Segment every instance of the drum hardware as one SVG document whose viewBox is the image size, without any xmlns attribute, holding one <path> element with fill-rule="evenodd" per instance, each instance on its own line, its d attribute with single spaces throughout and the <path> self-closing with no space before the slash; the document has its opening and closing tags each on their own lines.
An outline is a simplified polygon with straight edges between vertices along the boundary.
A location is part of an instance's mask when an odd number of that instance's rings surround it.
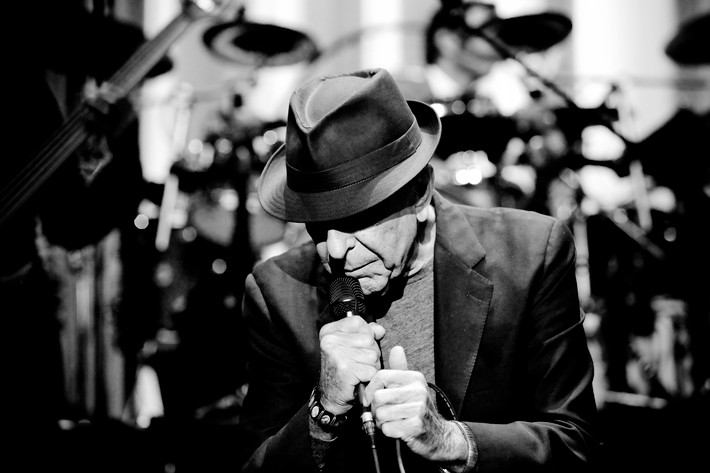
<svg viewBox="0 0 710 473">
<path fill-rule="evenodd" d="M 710 130 L 710 122 L 691 110 L 680 108 L 667 121 L 641 141 L 627 148 L 620 161 L 623 163 L 638 160 L 643 163 L 646 173 L 654 179 L 657 184 L 669 187 L 675 192 L 684 195 L 693 194 L 710 182 L 710 173 L 707 157 L 707 137 Z M 669 162 L 670 155 L 678 158 Z"/>
<path fill-rule="evenodd" d="M 603 100 L 599 106 L 591 108 L 573 107 L 575 108 L 557 108 L 552 110 L 555 120 L 555 124 L 563 132 L 569 144 L 579 142 L 585 129 L 589 127 L 598 125 L 609 128 L 609 124 L 617 122 L 620 118 L 618 109 L 608 104 L 608 100 Z M 614 133 L 613 128 L 610 132 Z"/>
<path fill-rule="evenodd" d="M 173 217 L 176 212 L 185 213 L 185 208 L 177 208 L 177 204 L 182 201 L 179 198 L 179 177 L 171 170 L 165 180 L 155 239 L 155 247 L 160 252 L 164 252 L 168 247 L 172 230 L 174 225 Z M 180 156 L 186 146 L 194 102 L 192 87 L 188 84 L 184 84 L 178 89 L 176 115 L 172 133 L 172 144 L 173 156 Z"/>
<path fill-rule="evenodd" d="M 520 56 L 519 52 L 507 44 L 498 36 L 492 34 L 495 30 L 484 26 L 472 32 L 486 39 L 502 58 L 511 59 L 520 64 L 529 76 L 538 80 L 540 84 L 563 100 L 566 107 L 579 116 L 592 113 L 596 116 L 594 122 L 603 125 L 620 138 L 628 149 L 635 143 L 618 131 L 613 121 L 616 115 L 605 113 L 607 107 L 600 107 L 592 109 L 581 109 L 568 94 L 558 87 L 555 83 L 539 74 L 530 67 L 526 63 Z M 643 169 L 639 160 L 620 163 L 627 166 L 633 182 L 635 202 L 640 227 L 646 232 L 650 232 L 652 223 Z M 619 117 L 628 120 L 632 117 L 629 112 Z M 589 115 L 585 118 L 589 121 Z M 528 19 L 523 21 L 532 21 Z"/>
<path fill-rule="evenodd" d="M 459 152 L 449 157 L 446 162 L 454 170 L 452 180 L 455 185 L 476 185 L 480 183 L 485 179 L 488 179 L 496 175 L 497 171 L 496 165 L 490 162 L 485 152 L 481 151 L 470 151 Z"/>
<path fill-rule="evenodd" d="M 468 105 L 463 113 L 451 113 L 440 116 L 442 127 L 442 135 L 435 154 L 441 159 L 446 160 L 455 153 L 469 151 L 482 151 L 486 153 L 488 160 L 495 164 L 498 164 L 510 140 L 518 135 L 517 124 L 513 118 L 495 114 L 485 114 L 475 115 L 469 111 Z"/>
<path fill-rule="evenodd" d="M 679 71 L 671 77 L 625 75 L 625 82 L 627 86 L 633 86 L 639 88 L 655 88 L 670 89 L 682 91 L 700 91 L 707 90 L 710 86 L 710 81 L 689 73 L 684 74 L 683 71 Z M 615 76 L 599 75 L 582 75 L 565 72 L 555 74 L 554 79 L 559 83 L 602 83 L 604 84 L 613 83 L 619 79 Z"/>
</svg>

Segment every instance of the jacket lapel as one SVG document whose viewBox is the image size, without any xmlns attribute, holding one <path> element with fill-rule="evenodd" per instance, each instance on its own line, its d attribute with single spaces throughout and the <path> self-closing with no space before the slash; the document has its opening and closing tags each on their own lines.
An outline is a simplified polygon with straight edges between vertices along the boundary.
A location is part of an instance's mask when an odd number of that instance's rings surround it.
<svg viewBox="0 0 710 473">
<path fill-rule="evenodd" d="M 460 414 L 480 345 L 487 316 L 493 289 L 491 282 L 472 268 L 483 261 L 485 253 L 468 221 L 459 209 L 435 196 L 434 202 L 437 214 L 437 237 L 434 260 L 435 274 L 435 346 L 436 384 L 444 391 L 451 402 L 456 413 Z"/>
</svg>

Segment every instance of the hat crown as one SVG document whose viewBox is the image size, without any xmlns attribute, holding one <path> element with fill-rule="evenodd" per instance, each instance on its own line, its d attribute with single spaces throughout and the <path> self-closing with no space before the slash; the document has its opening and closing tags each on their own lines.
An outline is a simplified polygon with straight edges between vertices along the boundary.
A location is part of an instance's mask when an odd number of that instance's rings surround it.
<svg viewBox="0 0 710 473">
<path fill-rule="evenodd" d="M 310 96 L 305 96 L 305 101 L 303 105 L 303 122 L 305 126 L 311 126 L 319 122 L 329 113 L 345 103 L 353 94 L 366 85 L 367 79 L 355 76 L 340 76 L 342 77 L 319 81 L 314 88 Z"/>
<path fill-rule="evenodd" d="M 289 103 L 286 140 L 264 165 L 257 187 L 258 198 L 266 212 L 282 220 L 301 222 L 319 222 L 343 219 L 357 214 L 378 204 L 408 183 L 425 167 L 433 155 L 441 135 L 441 122 L 434 109 L 425 103 L 405 99 L 389 72 L 382 68 L 315 78 L 293 92 Z"/>
<path fill-rule="evenodd" d="M 299 181 L 303 173 L 316 173 L 333 170 L 385 148 L 405 136 L 416 120 L 390 73 L 383 69 L 375 69 L 319 78 L 310 82 L 294 92 L 291 98 L 287 126 L 286 152 L 289 174 L 289 186 L 304 191 L 309 191 Z M 404 157 L 391 153 L 380 153 L 376 167 L 382 171 L 399 162 Z M 342 180 L 336 185 L 348 185 Z M 409 154 L 415 152 L 413 146 Z M 317 179 L 317 174 L 310 177 Z"/>
</svg>

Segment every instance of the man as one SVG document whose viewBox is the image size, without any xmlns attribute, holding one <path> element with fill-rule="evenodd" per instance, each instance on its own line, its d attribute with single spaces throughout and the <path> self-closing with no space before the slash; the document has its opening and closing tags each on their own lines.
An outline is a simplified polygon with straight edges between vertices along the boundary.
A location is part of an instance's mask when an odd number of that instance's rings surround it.
<svg viewBox="0 0 710 473">
<path fill-rule="evenodd" d="M 513 46 L 507 45 L 504 38 L 499 37 L 499 31 L 505 20 L 498 16 L 494 3 L 487 1 L 466 1 L 443 2 L 441 7 L 431 17 L 425 31 L 425 89 L 418 94 L 413 92 L 409 98 L 419 97 L 425 101 L 468 101 L 469 112 L 479 115 L 494 114 L 510 115 L 529 103 L 531 98 L 521 76 L 522 70 L 513 62 L 507 60 L 491 41 L 496 40 L 501 46 L 517 52 Z"/>
<path fill-rule="evenodd" d="M 295 91 L 290 100 L 285 143 L 265 165 L 257 191 L 264 210 L 283 220 L 303 222 L 313 240 L 257 265 L 245 284 L 244 316 L 248 332 L 248 391 L 239 422 L 254 435 L 254 450 L 243 471 L 439 471 L 583 471 L 592 465 L 598 443 L 594 433 L 595 403 L 592 388 L 593 369 L 584 334 L 576 287 L 574 243 L 566 226 L 551 217 L 513 209 L 479 209 L 450 204 L 434 190 L 430 160 L 441 134 L 440 121 L 431 107 L 404 99 L 388 71 L 377 69 L 316 78 Z M 328 293 L 333 280 L 356 278 L 354 316 L 338 317 L 341 298 Z M 374 449 L 361 429 L 361 412 L 370 412 L 376 426 Z"/>
<path fill-rule="evenodd" d="M 129 99 L 119 99 L 105 115 L 87 112 L 83 118 L 72 120 L 68 112 L 78 107 L 74 95 L 89 78 L 102 82 L 114 73 L 146 39 L 138 27 L 93 14 L 79 4 L 69 6 L 59 2 L 13 3 L 7 17 L 32 20 L 34 31 L 23 46 L 12 50 L 7 62 L 14 65 L 8 77 L 8 90 L 12 91 L 5 108 L 12 118 L 4 134 L 8 146 L 2 160 L 0 183 L 2 210 L 0 214 L 0 304 L 4 322 L 5 348 L 2 364 L 8 388 L 5 406 L 16 427 L 56 430 L 59 420 L 87 414 L 67 396 L 66 385 L 72 366 L 65 366 L 65 354 L 79 352 L 79 347 L 62 346 L 62 331 L 68 330 L 62 317 L 61 269 L 54 267 L 50 251 L 56 247 L 67 251 L 78 250 L 99 242 L 115 229 L 133 222 L 140 201 L 143 181 L 138 145 L 138 123 Z M 82 126 L 86 126 L 86 139 L 63 163 L 59 157 L 64 149 L 73 149 Z"/>
</svg>

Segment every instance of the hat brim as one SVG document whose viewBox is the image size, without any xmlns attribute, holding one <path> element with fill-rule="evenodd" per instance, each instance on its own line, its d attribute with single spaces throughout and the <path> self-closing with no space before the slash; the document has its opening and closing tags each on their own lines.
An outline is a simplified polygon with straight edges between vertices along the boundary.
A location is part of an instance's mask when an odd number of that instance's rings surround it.
<svg viewBox="0 0 710 473">
<path fill-rule="evenodd" d="M 322 192 L 296 192 L 287 187 L 285 145 L 281 146 L 267 162 L 262 172 L 258 185 L 258 195 L 261 205 L 267 213 L 282 220 L 294 222 L 315 222 L 337 220 L 351 216 L 370 208 L 393 194 L 416 176 L 429 162 L 435 151 L 441 136 L 441 122 L 435 111 L 428 104 L 408 99 L 408 104 L 416 119 L 421 132 L 422 140 L 415 152 L 403 161 L 372 178 L 338 189 Z"/>
</svg>

